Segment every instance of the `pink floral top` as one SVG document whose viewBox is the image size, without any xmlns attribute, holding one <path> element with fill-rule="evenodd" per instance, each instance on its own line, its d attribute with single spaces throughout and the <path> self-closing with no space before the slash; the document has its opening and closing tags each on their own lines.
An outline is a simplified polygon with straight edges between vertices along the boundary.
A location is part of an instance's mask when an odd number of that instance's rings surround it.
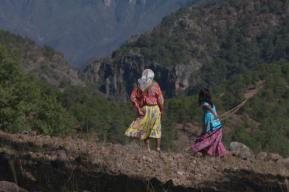
<svg viewBox="0 0 289 192">
<path fill-rule="evenodd" d="M 136 109 L 138 110 L 144 106 L 147 105 L 149 106 L 158 105 L 162 113 L 163 110 L 164 100 L 162 92 L 158 83 L 154 82 L 153 83 L 147 90 L 143 91 L 141 90 L 137 87 L 134 88 L 131 94 L 131 98 L 130 96 L 131 101 Z"/>
</svg>

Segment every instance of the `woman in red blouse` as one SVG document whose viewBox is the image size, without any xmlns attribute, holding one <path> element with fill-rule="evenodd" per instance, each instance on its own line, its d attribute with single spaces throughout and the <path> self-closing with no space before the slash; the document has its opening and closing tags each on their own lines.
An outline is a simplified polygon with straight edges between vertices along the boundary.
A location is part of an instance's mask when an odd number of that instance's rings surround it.
<svg viewBox="0 0 289 192">
<path fill-rule="evenodd" d="M 142 76 L 138 81 L 137 86 L 133 90 L 130 98 L 133 105 L 137 111 L 138 115 L 137 120 L 133 121 L 129 128 L 126 130 L 125 135 L 131 137 L 143 139 L 145 143 L 148 150 L 150 150 L 149 139 L 153 138 L 157 140 L 157 151 L 160 151 L 161 131 L 161 117 L 163 112 L 164 100 L 162 92 L 157 82 L 154 81 L 154 73 L 151 69 L 147 69 L 143 71 Z"/>
</svg>

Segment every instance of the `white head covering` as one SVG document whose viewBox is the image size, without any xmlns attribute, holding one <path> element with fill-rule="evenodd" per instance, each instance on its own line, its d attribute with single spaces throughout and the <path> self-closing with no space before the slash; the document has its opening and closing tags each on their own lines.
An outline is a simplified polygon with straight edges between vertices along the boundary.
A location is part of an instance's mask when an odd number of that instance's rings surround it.
<svg viewBox="0 0 289 192">
<path fill-rule="evenodd" d="M 142 77 L 139 79 L 138 80 L 139 86 L 141 90 L 145 90 L 151 83 L 153 80 L 155 75 L 153 71 L 150 69 L 145 69 L 142 74 Z"/>
</svg>

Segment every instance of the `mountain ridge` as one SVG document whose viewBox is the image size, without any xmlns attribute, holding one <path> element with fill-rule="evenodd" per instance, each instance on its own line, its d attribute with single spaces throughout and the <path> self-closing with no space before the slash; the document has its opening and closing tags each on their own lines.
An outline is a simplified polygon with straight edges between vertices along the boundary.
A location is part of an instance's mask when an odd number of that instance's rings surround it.
<svg viewBox="0 0 289 192">
<path fill-rule="evenodd" d="M 128 39 L 131 35 L 140 33 L 151 30 L 152 27 L 158 24 L 161 18 L 171 13 L 181 7 L 199 0 L 139 0 L 135 1 L 127 0 L 109 0 L 103 1 L 85 0 L 61 1 L 13 0 L 2 0 L 0 7 L 0 29 L 4 29 L 14 33 L 29 37 L 41 45 L 46 44 L 55 49 L 64 53 L 66 59 L 72 64 L 78 67 L 92 57 L 108 55 L 115 49 Z"/>
</svg>

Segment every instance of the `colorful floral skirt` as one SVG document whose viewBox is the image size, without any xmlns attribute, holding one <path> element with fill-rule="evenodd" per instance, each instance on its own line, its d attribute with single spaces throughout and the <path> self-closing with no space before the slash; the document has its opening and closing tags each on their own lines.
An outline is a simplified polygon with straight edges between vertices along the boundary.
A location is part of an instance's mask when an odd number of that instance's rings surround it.
<svg viewBox="0 0 289 192">
<path fill-rule="evenodd" d="M 193 143 L 192 149 L 194 153 L 199 152 L 204 152 L 212 156 L 225 156 L 223 155 L 227 154 L 227 149 L 226 151 L 225 147 L 222 142 L 222 128 L 219 129 L 211 133 L 207 133 L 203 134 L 197 138 L 194 144 Z"/>
<path fill-rule="evenodd" d="M 139 138 L 143 140 L 147 139 L 148 138 L 161 138 L 161 113 L 159 108 L 156 104 L 156 106 L 144 106 L 143 108 L 145 112 L 145 114 L 143 117 L 139 117 L 134 121 L 131 123 L 130 127 L 126 130 L 125 135 L 129 137 Z"/>
</svg>

